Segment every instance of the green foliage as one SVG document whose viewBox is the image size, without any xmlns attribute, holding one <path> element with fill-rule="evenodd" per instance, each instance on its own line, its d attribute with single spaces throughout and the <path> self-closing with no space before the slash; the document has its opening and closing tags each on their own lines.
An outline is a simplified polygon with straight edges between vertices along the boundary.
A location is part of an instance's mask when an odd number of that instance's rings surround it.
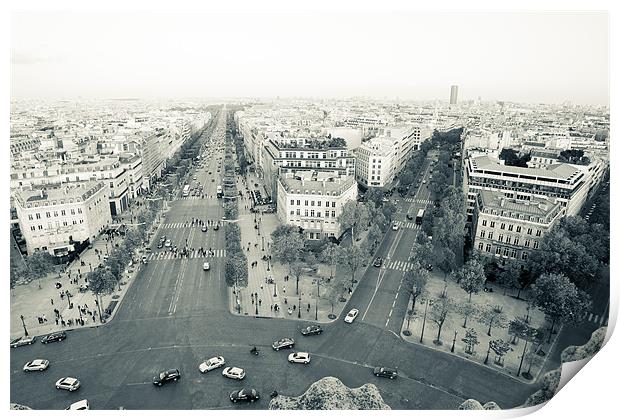
<svg viewBox="0 0 620 420">
<path fill-rule="evenodd" d="M 493 327 L 500 328 L 504 328 L 507 324 L 507 318 L 501 306 L 488 305 L 479 311 L 477 318 L 479 322 L 483 324 L 488 325 L 487 335 L 491 336 L 491 331 Z"/>
<path fill-rule="evenodd" d="M 225 278 L 226 284 L 230 287 L 236 286 L 239 287 L 245 287 L 248 283 L 248 275 L 247 258 L 243 253 L 239 252 L 231 255 L 228 255 L 225 264 Z"/>
<path fill-rule="evenodd" d="M 49 253 L 41 251 L 37 251 L 32 254 L 25 257 L 24 261 L 26 268 L 24 273 L 30 280 L 43 278 L 53 271 L 54 269 L 53 259 Z"/>
<path fill-rule="evenodd" d="M 530 154 L 526 154 L 522 156 L 519 156 L 518 152 L 512 149 L 506 148 L 500 152 L 499 158 L 505 161 L 505 165 L 510 166 L 523 167 L 527 167 L 527 162 L 532 159 Z"/>
<path fill-rule="evenodd" d="M 468 328 L 470 329 L 466 330 L 465 336 L 461 341 L 465 343 L 466 347 L 465 352 L 469 354 L 473 354 L 475 345 L 479 344 L 479 340 L 478 340 L 476 331 L 472 328 Z"/>
<path fill-rule="evenodd" d="M 87 274 L 89 285 L 89 289 L 93 291 L 96 295 L 103 295 L 112 293 L 117 283 L 117 280 L 108 268 L 98 267 L 91 272 Z"/>
<path fill-rule="evenodd" d="M 363 203 L 351 200 L 345 203 L 340 214 L 337 219 L 338 222 L 343 230 L 351 230 L 353 239 L 358 239 L 362 230 L 367 227 L 370 219 L 370 214 L 367 206 Z"/>
<path fill-rule="evenodd" d="M 441 342 L 441 335 L 442 329 L 447 318 L 449 314 L 453 311 L 454 307 L 454 302 L 450 297 L 444 296 L 445 297 L 440 297 L 435 300 L 430 308 L 428 315 L 429 319 L 435 323 L 438 328 L 438 332 L 436 340 L 437 344 Z"/>
<path fill-rule="evenodd" d="M 338 257 L 339 263 L 343 265 L 351 274 L 351 287 L 353 287 L 355 280 L 355 274 L 357 270 L 369 260 L 370 256 L 365 248 L 360 247 L 356 245 L 350 245 L 350 246 L 338 248 Z"/>
<path fill-rule="evenodd" d="M 452 277 L 454 277 L 460 285 L 463 290 L 469 295 L 470 302 L 472 294 L 477 294 L 483 287 L 486 281 L 483 265 L 478 260 L 474 259 L 470 259 L 457 271 L 452 273 Z"/>
</svg>

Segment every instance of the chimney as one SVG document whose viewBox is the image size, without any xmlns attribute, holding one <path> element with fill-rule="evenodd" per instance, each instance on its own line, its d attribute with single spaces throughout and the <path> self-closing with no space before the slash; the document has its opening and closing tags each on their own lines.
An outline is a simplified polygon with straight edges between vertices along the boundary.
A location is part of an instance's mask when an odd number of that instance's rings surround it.
<svg viewBox="0 0 620 420">
<path fill-rule="evenodd" d="M 500 201 L 500 207 L 504 207 L 505 201 L 505 197 L 502 197 Z"/>
</svg>

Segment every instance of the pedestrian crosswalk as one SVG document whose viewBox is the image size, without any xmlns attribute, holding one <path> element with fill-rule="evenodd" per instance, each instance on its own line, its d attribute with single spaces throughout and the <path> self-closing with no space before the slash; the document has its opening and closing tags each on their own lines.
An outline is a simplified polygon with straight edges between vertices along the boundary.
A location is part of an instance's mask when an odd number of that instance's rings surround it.
<svg viewBox="0 0 620 420">
<path fill-rule="evenodd" d="M 413 263 L 411 262 L 395 260 L 386 260 L 382 268 L 384 269 L 388 269 L 401 271 L 405 272 L 411 270 L 413 266 Z"/>
<path fill-rule="evenodd" d="M 178 199 L 185 200 L 195 200 L 211 198 L 215 197 L 216 196 L 211 196 L 205 195 L 204 197 L 200 196 L 193 196 L 181 197 Z"/>
<path fill-rule="evenodd" d="M 430 204 L 433 202 L 430 200 L 418 199 L 410 197 L 406 197 L 404 200 L 407 202 L 411 203 L 424 204 Z"/>
<path fill-rule="evenodd" d="M 162 223 L 161 228 L 170 229 L 176 229 L 181 228 L 192 227 L 192 226 L 191 222 L 173 222 L 171 223 Z M 195 224 L 194 224 L 193 228 L 201 229 L 203 227 L 202 226 Z M 214 229 L 212 225 L 209 225 L 207 226 L 208 230 Z"/>
<path fill-rule="evenodd" d="M 587 312 L 580 317 L 580 321 L 585 322 L 589 322 L 600 325 L 607 325 L 608 321 L 608 318 L 591 312 Z"/>
<path fill-rule="evenodd" d="M 155 252 L 147 256 L 147 261 L 158 260 L 164 260 L 177 259 L 186 258 L 181 256 L 181 253 L 175 253 L 171 251 L 164 251 L 160 252 Z M 212 250 L 213 254 L 210 258 L 224 258 L 226 255 L 226 250 L 220 249 Z M 198 250 L 194 250 L 189 252 L 188 258 L 192 259 L 195 258 L 208 258 L 210 256 L 205 257 L 201 254 L 200 254 Z"/>
<path fill-rule="evenodd" d="M 396 221 L 395 223 L 400 227 L 404 228 L 413 229 L 419 230 L 421 227 L 421 225 L 418 225 L 414 222 Z"/>
</svg>

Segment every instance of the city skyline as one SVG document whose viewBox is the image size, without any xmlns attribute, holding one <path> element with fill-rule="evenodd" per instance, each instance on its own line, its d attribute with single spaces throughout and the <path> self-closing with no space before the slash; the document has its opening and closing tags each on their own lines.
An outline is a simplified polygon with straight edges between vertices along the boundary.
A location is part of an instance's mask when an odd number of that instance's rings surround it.
<svg viewBox="0 0 620 420">
<path fill-rule="evenodd" d="M 448 101 L 450 85 L 459 85 L 459 102 L 475 99 L 533 103 L 571 103 L 609 106 L 608 35 L 608 16 L 605 12 L 463 13 L 407 12 L 398 14 L 385 12 L 377 14 L 307 13 L 170 14 L 156 13 L 91 14 L 85 13 L 64 14 L 54 13 L 13 13 L 11 32 L 11 98 L 53 99 L 135 97 L 141 98 L 232 97 L 369 97 Z"/>
</svg>

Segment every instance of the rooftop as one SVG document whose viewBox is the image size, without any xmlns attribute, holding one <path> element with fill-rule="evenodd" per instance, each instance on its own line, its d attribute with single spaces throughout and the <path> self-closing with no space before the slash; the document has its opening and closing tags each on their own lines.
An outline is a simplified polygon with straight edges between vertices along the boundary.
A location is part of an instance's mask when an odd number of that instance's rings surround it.
<svg viewBox="0 0 620 420">
<path fill-rule="evenodd" d="M 331 195 L 334 193 L 341 194 L 355 184 L 355 180 L 353 176 L 339 176 L 337 171 L 333 172 L 302 171 L 295 173 L 286 173 L 278 179 L 288 193 L 308 194 L 312 192 L 323 195 Z"/>
<path fill-rule="evenodd" d="M 39 206 L 46 206 L 60 204 L 64 204 L 65 200 L 70 202 L 77 201 L 83 201 L 106 186 L 103 182 L 95 181 L 88 181 L 81 183 L 73 183 L 60 188 L 33 190 L 15 191 L 14 195 L 16 200 L 20 202 L 22 206 L 29 207 L 36 202 Z"/>
<path fill-rule="evenodd" d="M 471 157 L 471 166 L 473 170 L 491 171 L 495 171 L 528 176 L 533 177 L 552 178 L 560 180 L 571 181 L 583 172 L 580 169 L 568 164 L 563 163 L 551 165 L 546 168 L 528 168 L 512 166 L 502 165 L 499 160 L 488 156 Z"/>
<path fill-rule="evenodd" d="M 482 190 L 479 193 L 483 208 L 496 210 L 499 212 L 513 212 L 524 215 L 541 217 L 545 217 L 555 212 L 556 208 L 562 207 L 560 203 L 546 198 L 534 198 L 530 201 L 513 199 L 505 197 L 503 193 L 492 191 Z"/>
</svg>

